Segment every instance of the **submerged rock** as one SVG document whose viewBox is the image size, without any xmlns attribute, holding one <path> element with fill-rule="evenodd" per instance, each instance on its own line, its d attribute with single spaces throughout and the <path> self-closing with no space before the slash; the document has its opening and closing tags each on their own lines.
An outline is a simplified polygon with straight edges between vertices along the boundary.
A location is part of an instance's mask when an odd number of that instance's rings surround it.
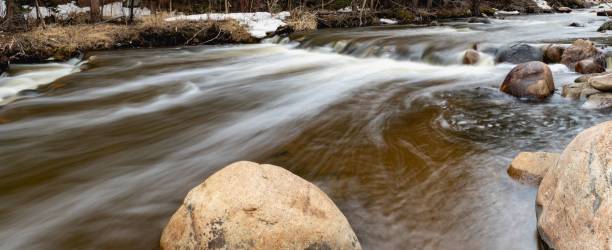
<svg viewBox="0 0 612 250">
<path fill-rule="evenodd" d="M 596 93 L 592 94 L 587 97 L 587 101 L 583 104 L 583 107 L 589 109 L 603 109 L 612 108 L 612 93 L 607 93 L 599 92 L 601 93 Z"/>
<path fill-rule="evenodd" d="M 586 59 L 578 62 L 575 67 L 575 70 L 577 73 L 586 74 L 601 73 L 606 71 L 606 70 L 602 65 L 597 63 L 591 59 Z"/>
<path fill-rule="evenodd" d="M 226 167 L 211 176 L 198 186 L 191 190 L 178 210 L 172 217 L 163 232 L 160 243 L 162 249 L 362 249 L 346 218 L 327 195 L 314 185 L 284 169 L 276 166 L 246 162 L 237 162 Z"/>
<path fill-rule="evenodd" d="M 600 91 L 607 92 L 612 92 L 612 73 L 602 75 L 598 76 L 592 77 L 588 80 L 589 85 L 594 88 Z"/>
<path fill-rule="evenodd" d="M 588 40 L 578 39 L 569 47 L 565 49 L 564 54 L 563 52 L 561 63 L 565 64 L 568 68 L 572 69 L 576 69 L 576 64 L 581 61 L 587 59 L 591 59 L 595 63 L 600 65 L 601 67 L 606 68 L 605 55 L 594 46 L 594 43 Z"/>
<path fill-rule="evenodd" d="M 468 23 L 475 23 L 490 24 L 491 22 L 488 18 L 478 17 L 470 17 L 472 18 L 468 19 Z"/>
<path fill-rule="evenodd" d="M 465 64 L 468 65 L 472 65 L 478 63 L 480 56 L 480 55 L 477 51 L 472 49 L 468 49 L 465 53 L 462 61 L 464 65 Z"/>
<path fill-rule="evenodd" d="M 612 16 L 612 10 L 599 10 L 601 11 L 597 11 L 597 16 Z"/>
<path fill-rule="evenodd" d="M 607 30 L 612 30 L 612 21 L 608 21 L 606 22 L 599 27 L 597 31 L 602 32 L 609 31 Z"/>
<path fill-rule="evenodd" d="M 532 61 L 534 62 L 529 62 L 520 64 L 515 67 L 509 72 L 500 88 L 501 91 L 517 97 L 527 97 L 540 99 L 544 99 L 553 94 L 555 89 L 552 72 L 548 66 L 541 62 Z"/>
<path fill-rule="evenodd" d="M 541 239 L 551 249 L 610 249 L 612 242 L 612 175 L 612 121 L 608 121 L 581 132 L 565 149 L 554 166 L 547 171 L 539 187 L 536 202 L 536 214 L 538 218 L 538 231 Z"/>
<path fill-rule="evenodd" d="M 543 57 L 543 61 L 546 63 L 560 63 L 562 58 L 563 53 L 565 49 L 564 47 L 557 45 L 547 45 L 549 46 L 545 47 Z"/>
<path fill-rule="evenodd" d="M 512 161 L 507 171 L 510 177 L 524 184 L 531 185 L 539 185 L 544 175 L 549 168 L 553 167 L 558 159 L 560 154 L 556 153 L 538 152 L 521 152 Z"/>
<path fill-rule="evenodd" d="M 535 47 L 525 43 L 520 43 L 502 48 L 497 56 L 498 62 L 507 62 L 515 64 L 523 63 L 531 61 L 542 61 L 543 57 L 543 54 L 541 50 Z"/>
<path fill-rule="evenodd" d="M 584 24 L 579 23 L 575 22 L 573 22 L 568 26 L 573 27 L 584 27 Z"/>
</svg>

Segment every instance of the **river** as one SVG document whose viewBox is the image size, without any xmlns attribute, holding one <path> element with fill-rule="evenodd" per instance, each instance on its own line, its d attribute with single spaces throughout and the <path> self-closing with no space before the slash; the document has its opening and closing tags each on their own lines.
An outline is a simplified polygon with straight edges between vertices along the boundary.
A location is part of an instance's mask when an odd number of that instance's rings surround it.
<svg viewBox="0 0 612 250">
<path fill-rule="evenodd" d="M 551 65 L 558 93 L 541 104 L 518 100 L 497 90 L 513 64 L 495 62 L 491 55 L 482 54 L 482 63 L 472 66 L 460 65 L 462 52 L 476 44 L 480 51 L 492 51 L 520 41 L 539 46 L 549 43 L 570 43 L 577 38 L 589 38 L 601 44 L 612 45 L 611 35 L 594 31 L 607 19 L 584 10 L 566 14 L 515 16 L 485 24 L 469 24 L 464 20 L 444 22 L 441 27 L 387 26 L 347 29 L 328 29 L 306 34 L 293 34 L 290 39 L 269 39 L 260 44 L 156 49 L 137 49 L 89 53 L 86 61 L 51 64 L 16 66 L 0 79 L 0 183 L 0 249 L 157 249 L 162 229 L 190 189 L 227 164 L 241 159 L 281 166 L 310 181 L 325 191 L 345 214 L 365 249 L 537 249 L 535 207 L 536 188 L 519 184 L 506 175 L 507 165 L 519 151 L 560 151 L 579 131 L 612 118 L 612 111 L 583 109 L 582 102 L 568 101 L 559 95 L 561 86 L 579 76 L 562 65 Z M 581 23 L 585 27 L 568 27 L 571 22 Z M 36 91 L 23 91 L 48 82 Z"/>
</svg>

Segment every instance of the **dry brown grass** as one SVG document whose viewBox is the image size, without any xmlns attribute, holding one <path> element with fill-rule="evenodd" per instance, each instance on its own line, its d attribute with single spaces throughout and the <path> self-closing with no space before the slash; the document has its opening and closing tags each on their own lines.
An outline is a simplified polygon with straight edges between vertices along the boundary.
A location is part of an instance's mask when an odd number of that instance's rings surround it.
<svg viewBox="0 0 612 250">
<path fill-rule="evenodd" d="M 300 9 L 295 10 L 291 11 L 291 15 L 287 18 L 286 23 L 292 30 L 297 32 L 301 31 L 305 31 L 316 30 L 318 23 L 317 17 L 313 12 L 304 11 Z"/>
<path fill-rule="evenodd" d="M 164 14 L 145 18 L 133 25 L 101 24 L 96 25 L 86 24 L 64 26 L 58 25 L 48 26 L 44 29 L 37 28 L 27 32 L 19 33 L 9 36 L 0 36 L 0 44 L 5 45 L 0 48 L 1 55 L 8 55 L 13 62 L 31 62 L 44 60 L 51 57 L 57 60 L 64 60 L 74 56 L 81 52 L 126 47 L 149 47 L 206 44 L 233 43 L 246 43 L 255 41 L 244 27 L 235 21 L 222 21 L 218 22 L 206 21 L 182 21 L 166 22 Z"/>
</svg>

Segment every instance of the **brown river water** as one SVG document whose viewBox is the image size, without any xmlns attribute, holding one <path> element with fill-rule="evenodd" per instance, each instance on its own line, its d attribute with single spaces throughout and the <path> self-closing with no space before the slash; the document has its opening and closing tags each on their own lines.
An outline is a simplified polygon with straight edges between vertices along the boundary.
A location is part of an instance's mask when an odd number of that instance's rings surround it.
<svg viewBox="0 0 612 250">
<path fill-rule="evenodd" d="M 585 10 L 572 13 L 511 17 L 488 24 L 468 24 L 463 20 L 448 22 L 442 27 L 393 26 L 321 31 L 247 45 L 110 51 L 89 54 L 85 61 L 39 65 L 17 65 L 0 79 L 0 136 L 0 249 L 158 249 L 161 231 L 188 191 L 223 166 L 240 159 L 279 165 L 316 184 L 329 195 L 347 217 L 365 249 L 536 249 L 535 188 L 514 182 L 506 175 L 507 164 L 520 151 L 560 151 L 579 131 L 612 118 L 612 111 L 582 109 L 582 103 L 566 100 L 558 94 L 543 103 L 520 101 L 496 90 L 513 64 L 493 64 L 494 56 L 482 54 L 483 62 L 475 66 L 460 66 L 461 53 L 477 43 L 481 51 L 492 51 L 520 41 L 539 46 L 548 42 L 569 43 L 576 38 L 590 38 L 599 43 L 612 45 L 610 34 L 596 33 L 597 27 L 606 20 Z M 562 65 L 551 65 L 558 89 L 578 76 Z M 570 22 L 584 23 L 584 27 L 567 27 Z M 18 91 L 39 87 L 38 91 Z"/>
</svg>

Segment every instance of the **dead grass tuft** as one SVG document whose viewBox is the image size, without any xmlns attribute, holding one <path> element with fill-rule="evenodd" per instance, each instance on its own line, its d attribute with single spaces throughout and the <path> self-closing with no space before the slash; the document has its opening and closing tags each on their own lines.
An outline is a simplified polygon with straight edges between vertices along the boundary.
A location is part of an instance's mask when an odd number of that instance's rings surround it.
<svg viewBox="0 0 612 250">
<path fill-rule="evenodd" d="M 292 30 L 297 32 L 301 31 L 305 31 L 316 30 L 318 24 L 317 17 L 314 13 L 302 10 L 303 9 L 296 9 L 291 11 L 291 15 L 287 18 L 286 23 Z"/>
<path fill-rule="evenodd" d="M 4 45 L 0 50 L 3 55 L 7 55 L 12 62 L 30 62 L 41 61 L 51 57 L 57 60 L 64 60 L 75 56 L 81 52 L 126 47 L 152 47 L 202 44 L 237 43 L 246 43 L 255 41 L 244 27 L 235 21 L 181 21 L 167 22 L 164 15 L 158 15 L 145 18 L 133 25 L 101 24 L 95 25 L 85 24 L 65 26 L 59 25 L 47 26 L 46 29 L 39 28 L 26 32 L 0 37 L 0 44 Z"/>
</svg>

